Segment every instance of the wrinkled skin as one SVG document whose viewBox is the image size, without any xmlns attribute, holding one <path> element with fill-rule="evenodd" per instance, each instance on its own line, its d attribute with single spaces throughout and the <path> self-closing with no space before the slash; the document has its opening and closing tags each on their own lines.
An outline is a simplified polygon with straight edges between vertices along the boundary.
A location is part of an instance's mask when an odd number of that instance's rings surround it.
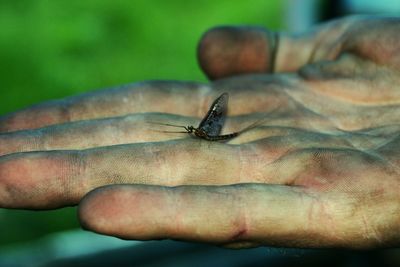
<svg viewBox="0 0 400 267">
<path fill-rule="evenodd" d="M 128 239 L 144 240 L 166 238 L 207 242 L 230 247 L 246 247 L 262 245 L 304 247 L 342 247 L 359 249 L 398 246 L 400 242 L 400 96 L 400 18 L 382 18 L 350 17 L 322 25 L 303 35 L 292 36 L 255 28 L 224 27 L 212 29 L 204 35 L 198 48 L 199 62 L 204 71 L 213 81 L 207 84 L 159 81 L 145 82 L 41 104 L 1 117 L 0 125 L 0 206 L 4 208 L 50 209 L 79 204 L 79 218 L 84 228 L 100 233 Z M 229 114 L 224 133 L 241 130 L 255 121 L 257 126 L 226 143 L 213 142 L 192 138 L 186 134 L 163 132 L 177 129 L 154 124 L 153 122 L 197 126 L 212 101 L 223 92 L 230 93 Z"/>
</svg>

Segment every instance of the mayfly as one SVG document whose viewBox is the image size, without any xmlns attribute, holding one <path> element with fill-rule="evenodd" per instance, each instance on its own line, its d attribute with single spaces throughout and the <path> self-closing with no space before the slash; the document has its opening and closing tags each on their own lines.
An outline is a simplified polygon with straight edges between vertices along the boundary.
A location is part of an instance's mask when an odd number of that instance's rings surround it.
<svg viewBox="0 0 400 267">
<path fill-rule="evenodd" d="M 248 129 L 248 127 L 241 131 L 228 134 L 220 135 L 223 126 L 225 121 L 227 110 L 228 97 L 228 93 L 224 93 L 216 99 L 212 104 L 206 115 L 202 120 L 197 128 L 193 126 L 183 126 L 170 124 L 156 123 L 168 126 L 184 128 L 186 130 L 178 133 L 188 133 L 193 135 L 199 138 L 204 139 L 210 141 L 222 141 L 231 139 L 238 136 L 239 134 Z"/>
</svg>

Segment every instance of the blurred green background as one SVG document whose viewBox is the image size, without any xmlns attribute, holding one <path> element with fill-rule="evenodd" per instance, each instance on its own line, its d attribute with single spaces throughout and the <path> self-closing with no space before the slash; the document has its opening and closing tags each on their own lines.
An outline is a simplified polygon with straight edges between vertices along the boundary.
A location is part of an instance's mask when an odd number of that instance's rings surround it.
<svg viewBox="0 0 400 267">
<path fill-rule="evenodd" d="M 0 114 L 12 111 L 21 107 L 51 98 L 57 98 L 89 90 L 147 79 L 170 79 L 205 80 L 196 63 L 195 52 L 197 42 L 203 32 L 210 27 L 221 24 L 257 24 L 275 29 L 280 27 L 281 2 L 256 0 L 248 1 L 147 1 L 143 0 L 129 1 L 125 0 L 103 1 L 88 0 L 82 1 L 19 0 L 15 1 L 0 1 L 0 49 L 1 97 Z"/>
<path fill-rule="evenodd" d="M 115 0 L 111 1 L 89 0 L 0 0 L 0 115 L 49 99 L 59 98 L 91 90 L 149 79 L 167 79 L 205 81 L 205 77 L 198 68 L 195 54 L 197 42 L 204 31 L 216 25 L 227 24 L 254 24 L 275 29 L 283 29 L 283 0 L 218 1 L 204 0 L 199 1 L 157 0 L 150 1 L 140 0 L 133 1 Z M 0 209 L 0 246 L 26 242 L 56 231 L 78 227 L 75 208 L 65 208 L 61 210 L 36 212 Z"/>
</svg>

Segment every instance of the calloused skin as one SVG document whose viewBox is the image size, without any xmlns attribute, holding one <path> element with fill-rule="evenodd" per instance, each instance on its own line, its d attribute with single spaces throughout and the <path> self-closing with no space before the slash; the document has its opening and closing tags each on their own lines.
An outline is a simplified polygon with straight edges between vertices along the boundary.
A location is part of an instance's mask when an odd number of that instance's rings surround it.
<svg viewBox="0 0 400 267">
<path fill-rule="evenodd" d="M 50 209 L 79 204 L 79 219 L 83 227 L 89 230 L 126 239 L 150 240 L 166 238 L 206 242 L 236 248 L 262 245 L 300 247 L 340 247 L 361 249 L 400 246 L 400 60 L 400 18 L 349 17 L 321 25 L 305 34 L 295 36 L 254 28 L 221 27 L 210 30 L 202 38 L 198 48 L 199 63 L 212 82 L 206 84 L 170 81 L 150 81 L 44 103 L 0 117 L 0 206 L 4 208 L 35 209 Z M 229 117 L 223 133 L 237 131 L 257 121 L 256 126 L 226 143 L 205 141 L 182 134 L 163 132 L 177 129 L 152 123 L 154 122 L 197 126 L 212 102 L 223 92 L 229 92 Z"/>
</svg>

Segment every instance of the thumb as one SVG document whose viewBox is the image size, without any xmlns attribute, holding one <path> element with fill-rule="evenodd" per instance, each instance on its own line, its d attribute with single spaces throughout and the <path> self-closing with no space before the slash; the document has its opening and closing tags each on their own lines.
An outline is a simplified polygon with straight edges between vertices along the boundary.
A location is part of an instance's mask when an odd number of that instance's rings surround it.
<svg viewBox="0 0 400 267">
<path fill-rule="evenodd" d="M 258 27 L 243 27 L 225 26 L 213 28 L 206 32 L 202 37 L 198 46 L 198 59 L 200 66 L 206 75 L 212 80 L 240 74 L 253 73 L 290 72 L 297 71 L 306 64 L 321 60 L 330 60 L 335 58 L 340 52 L 341 47 L 340 42 L 340 38 L 352 22 L 352 19 L 343 19 L 323 24 L 303 34 L 295 35 L 286 34 L 272 31 Z"/>
<path fill-rule="evenodd" d="M 273 57 L 275 53 L 275 48 L 276 34 L 270 31 L 259 27 L 247 27 L 221 26 L 210 29 L 203 35 L 199 43 L 197 53 L 199 64 L 202 69 L 209 79 L 213 80 L 243 73 L 257 73 L 270 72 L 272 69 Z"/>
</svg>

